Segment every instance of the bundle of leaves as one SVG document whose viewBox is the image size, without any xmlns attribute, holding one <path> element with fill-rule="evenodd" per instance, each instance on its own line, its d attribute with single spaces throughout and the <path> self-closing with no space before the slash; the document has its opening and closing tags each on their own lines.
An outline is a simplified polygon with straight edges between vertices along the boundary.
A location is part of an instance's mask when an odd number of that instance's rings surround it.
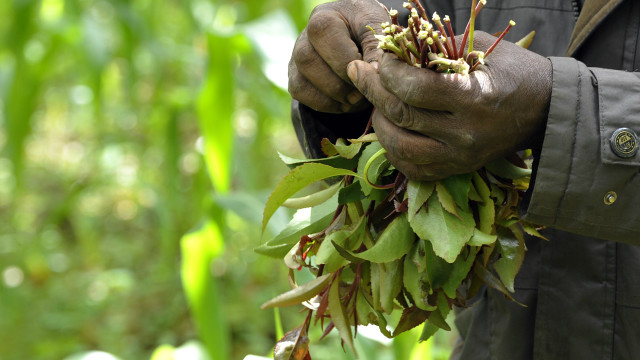
<svg viewBox="0 0 640 360">
<path fill-rule="evenodd" d="M 453 306 L 464 307 L 484 285 L 498 290 L 513 301 L 514 281 L 525 256 L 525 233 L 541 237 L 535 226 L 519 219 L 518 207 L 528 186 L 531 172 L 526 161 L 517 155 L 495 161 L 473 173 L 452 176 L 440 181 L 414 181 L 408 179 L 384 157 L 385 152 L 369 125 L 359 139 L 338 139 L 335 143 L 323 138 L 322 149 L 327 158 L 301 160 L 280 156 L 292 169 L 276 187 L 264 208 L 263 229 L 280 205 L 299 209 L 287 227 L 273 239 L 256 249 L 258 253 L 281 258 L 290 269 L 291 290 L 265 303 L 262 308 L 268 308 L 302 304 L 310 311 L 303 324 L 286 334 L 277 344 L 274 353 L 276 359 L 310 359 L 308 329 L 312 322 L 324 327 L 324 336 L 336 327 L 344 344 L 355 354 L 353 337 L 358 325 L 376 324 L 384 335 L 392 337 L 425 323 L 420 340 L 426 340 L 440 329 L 451 330 L 446 319 Z M 473 20 L 485 2 L 473 1 L 471 17 L 463 39 L 469 38 L 469 52 L 461 52 L 455 45 L 448 17 L 444 17 L 450 33 L 445 31 L 436 13 L 433 27 L 419 3 L 404 4 L 412 11 L 408 29 L 398 25 L 396 11 L 390 10 L 391 23 L 382 24 L 385 34 L 377 35 L 382 49 L 395 53 L 412 65 L 466 75 L 480 65 L 487 54 L 472 50 Z M 303 197 L 291 197 L 309 185 L 328 179 L 331 186 Z M 310 271 L 316 278 L 304 284 L 296 284 L 294 273 L 303 269 Z M 395 313 L 402 313 L 392 332 L 388 330 L 389 321 Z M 500 35 L 499 41 L 513 24 Z"/>
</svg>

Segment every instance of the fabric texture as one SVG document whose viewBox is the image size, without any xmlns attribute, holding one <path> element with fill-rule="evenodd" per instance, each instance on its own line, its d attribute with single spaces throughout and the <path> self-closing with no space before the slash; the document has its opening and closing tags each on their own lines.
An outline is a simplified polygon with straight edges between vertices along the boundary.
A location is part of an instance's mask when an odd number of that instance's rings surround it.
<svg viewBox="0 0 640 360">
<path fill-rule="evenodd" d="M 553 68 L 553 89 L 543 146 L 535 163 L 535 181 L 521 212 L 527 220 L 548 227 L 543 232 L 550 242 L 528 237 L 525 262 L 516 280 L 514 297 L 526 307 L 505 300 L 503 295 L 490 289 L 481 292 L 471 307 L 456 311 L 456 323 L 461 339 L 452 358 L 458 360 L 507 360 L 640 359 L 640 218 L 640 154 L 628 159 L 617 157 L 609 145 L 611 134 L 621 126 L 640 131 L 640 0 L 585 0 L 577 23 L 571 0 L 490 0 L 477 19 L 476 28 L 491 33 L 500 32 L 511 18 L 517 23 L 506 39 L 514 42 L 532 30 L 538 31 L 530 50 L 550 58 Z M 294 120 L 303 145 L 310 146 L 318 132 L 304 130 L 318 123 L 334 137 L 342 135 L 327 117 L 305 111 L 305 120 Z M 453 20 L 469 17 L 469 0 L 428 0 L 423 2 L 428 11 L 452 15 Z M 611 205 L 605 204 L 604 197 L 614 191 L 618 199 Z M 390 7 L 401 9 L 401 1 L 381 1 Z M 464 31 L 466 22 L 454 24 L 457 34 Z M 298 106 L 294 103 L 294 116 Z"/>
</svg>

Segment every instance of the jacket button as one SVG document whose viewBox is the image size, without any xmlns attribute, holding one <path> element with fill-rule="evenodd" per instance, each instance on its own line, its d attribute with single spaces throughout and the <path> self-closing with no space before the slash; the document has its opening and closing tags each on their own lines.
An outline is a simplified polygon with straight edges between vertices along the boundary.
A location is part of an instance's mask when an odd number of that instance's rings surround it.
<svg viewBox="0 0 640 360">
<path fill-rule="evenodd" d="M 617 193 L 613 191 L 610 191 L 606 193 L 604 197 L 604 203 L 607 205 L 612 205 L 617 199 Z"/>
<path fill-rule="evenodd" d="M 631 129 L 627 128 L 620 128 L 615 131 L 611 137 L 610 141 L 610 145 L 612 150 L 618 157 L 623 158 L 630 158 L 635 156 L 638 151 L 639 147 L 638 135 Z"/>
</svg>

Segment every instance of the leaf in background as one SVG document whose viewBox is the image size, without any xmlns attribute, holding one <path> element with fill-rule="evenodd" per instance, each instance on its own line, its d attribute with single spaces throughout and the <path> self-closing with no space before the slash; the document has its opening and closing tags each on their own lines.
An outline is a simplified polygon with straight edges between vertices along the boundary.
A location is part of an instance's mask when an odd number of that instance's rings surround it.
<svg viewBox="0 0 640 360">
<path fill-rule="evenodd" d="M 485 167 L 488 171 L 497 176 L 506 179 L 512 179 L 510 180 L 531 176 L 532 170 L 519 167 L 513 164 L 505 158 L 503 158 L 491 162 L 485 165 Z"/>
<path fill-rule="evenodd" d="M 224 253 L 224 243 L 220 229 L 216 223 L 210 221 L 197 231 L 186 234 L 181 238 L 182 260 L 181 276 L 185 294 L 191 309 L 198 331 L 199 336 L 206 346 L 213 359 L 228 359 L 229 338 L 222 312 L 222 302 L 220 298 L 221 291 L 218 287 L 217 279 L 211 276 L 211 261 Z"/>
<path fill-rule="evenodd" d="M 247 39 L 242 35 L 224 36 L 210 33 L 207 38 L 209 51 L 209 61 L 207 69 L 207 74 L 204 85 L 198 97 L 196 109 L 201 133 L 204 139 L 204 157 L 210 178 L 216 191 L 224 193 L 230 189 L 231 176 L 230 167 L 233 160 L 233 143 L 234 133 L 232 119 L 234 108 L 234 74 L 236 57 L 239 51 L 247 48 Z M 227 51 L 219 51 L 223 48 Z"/>
<path fill-rule="evenodd" d="M 310 342 L 304 325 L 302 325 L 286 333 L 276 344 L 274 350 L 274 360 L 303 360 L 308 356 L 309 346 Z"/>
<path fill-rule="evenodd" d="M 334 274 L 326 274 L 312 280 L 305 284 L 297 287 L 270 300 L 262 305 L 261 309 L 266 309 L 276 307 L 281 307 L 295 305 L 308 300 L 319 294 L 323 290 L 324 290 Z"/>
<path fill-rule="evenodd" d="M 451 195 L 455 200 L 456 204 L 464 211 L 468 211 L 469 191 L 471 187 L 471 182 L 472 174 L 461 174 L 459 175 L 454 175 L 440 181 L 447 189 Z"/>
<path fill-rule="evenodd" d="M 353 342 L 353 338 L 351 328 L 351 324 L 346 314 L 345 309 L 341 301 L 340 292 L 340 282 L 337 278 L 331 285 L 329 292 L 329 303 L 328 307 L 332 322 L 339 333 L 343 341 L 355 356 L 357 357 L 357 353 Z"/>
<path fill-rule="evenodd" d="M 416 238 L 408 222 L 406 214 L 403 213 L 392 221 L 381 234 L 379 238 L 376 242 L 373 247 L 355 255 L 355 257 L 370 261 L 376 263 L 386 263 L 398 259 L 404 255 L 410 250 L 414 243 Z"/>
<path fill-rule="evenodd" d="M 344 139 L 342 138 L 337 139 L 336 144 L 332 144 L 327 138 L 323 138 L 321 142 L 322 151 L 328 156 L 332 156 L 339 155 L 344 158 L 351 159 L 358 155 L 362 147 L 362 143 L 354 143 L 350 145 L 346 144 Z"/>
<path fill-rule="evenodd" d="M 449 263 L 453 263 L 464 246 L 473 234 L 475 223 L 473 216 L 470 212 L 463 212 L 459 214 L 460 218 L 445 211 L 441 205 L 437 196 L 432 195 L 428 202 L 428 212 L 419 211 L 410 223 L 412 230 L 422 239 L 429 240 L 433 247 L 435 254 L 444 259 Z"/>
<path fill-rule="evenodd" d="M 342 181 L 332 185 L 327 188 L 322 190 L 303 197 L 295 198 L 289 198 L 281 205 L 289 208 L 298 209 L 312 207 L 319 205 L 323 203 L 328 200 L 336 194 L 342 185 Z"/>
<path fill-rule="evenodd" d="M 415 215 L 426 202 L 433 192 L 434 190 L 434 182 L 422 182 L 410 180 L 407 185 L 408 211 L 408 218 L 410 222 Z"/>
<path fill-rule="evenodd" d="M 436 186 L 435 186 L 438 199 L 443 208 L 448 212 L 453 215 L 457 215 L 456 206 L 456 202 L 445 186 L 440 182 L 436 182 Z"/>
<path fill-rule="evenodd" d="M 358 176 L 353 172 L 348 170 L 335 168 L 321 164 L 308 163 L 295 168 L 286 175 L 276 187 L 269 198 L 265 206 L 262 225 L 263 233 L 266 225 L 273 214 L 282 203 L 300 190 L 313 183 L 330 177 L 347 175 L 354 176 Z"/>
<path fill-rule="evenodd" d="M 320 205 L 312 208 L 306 208 L 298 210 L 294 215 L 292 219 L 280 233 L 271 240 L 267 242 L 267 245 L 272 246 L 287 244 L 291 245 L 300 241 L 301 236 L 318 232 L 327 227 L 330 223 L 338 205 L 335 197 Z"/>
<path fill-rule="evenodd" d="M 501 257 L 494 263 L 493 267 L 505 286 L 510 292 L 514 292 L 514 286 L 515 278 L 523 262 L 525 254 L 525 247 L 523 235 L 515 225 L 510 228 L 513 233 L 511 234 L 506 231 L 500 231 L 500 235 L 497 242 L 497 249 Z"/>
<path fill-rule="evenodd" d="M 324 158 L 312 159 L 298 159 L 287 156 L 281 153 L 278 153 L 280 158 L 288 167 L 292 169 L 304 164 L 311 163 L 315 163 L 327 165 L 335 168 L 348 169 L 352 169 L 356 167 L 357 163 L 357 159 L 346 159 L 342 157 L 338 156 L 333 156 Z"/>
</svg>

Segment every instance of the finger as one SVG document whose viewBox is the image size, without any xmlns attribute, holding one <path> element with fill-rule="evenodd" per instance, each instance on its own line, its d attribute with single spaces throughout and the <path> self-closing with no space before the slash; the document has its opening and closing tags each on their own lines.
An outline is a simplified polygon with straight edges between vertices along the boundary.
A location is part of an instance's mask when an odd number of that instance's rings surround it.
<svg viewBox="0 0 640 360">
<path fill-rule="evenodd" d="M 317 111 L 329 113 L 341 113 L 348 112 L 350 105 L 343 104 L 329 97 L 319 90 L 298 72 L 294 62 L 292 61 L 289 66 L 289 75 L 288 90 L 292 97 L 302 103 Z"/>
<path fill-rule="evenodd" d="M 444 142 L 454 141 L 457 135 L 456 131 L 459 127 L 452 115 L 448 113 L 421 109 L 408 105 L 384 87 L 381 82 L 377 72 L 373 66 L 361 61 L 355 61 L 349 65 L 349 74 L 354 84 L 372 104 L 388 118 L 392 122 L 399 127 L 426 135 Z"/>
<path fill-rule="evenodd" d="M 450 157 L 449 150 L 447 145 L 433 138 L 412 132 L 397 126 L 383 115 L 380 111 L 376 110 L 372 116 L 372 123 L 379 140 L 381 144 L 393 158 L 402 161 L 415 164 L 426 165 L 444 161 Z"/>
<path fill-rule="evenodd" d="M 410 66 L 392 54 L 384 54 L 379 65 L 380 78 L 383 86 L 404 102 L 413 106 L 435 110 L 456 112 L 454 111 L 475 98 L 473 83 L 474 75 L 446 74 Z"/>
<path fill-rule="evenodd" d="M 319 55 L 308 40 L 307 33 L 305 29 L 296 42 L 293 52 L 293 56 L 298 72 L 308 80 L 313 85 L 327 96 L 341 103 L 353 105 L 359 103 L 363 98 L 362 94 L 349 82 L 348 83 L 341 79 L 327 64 Z"/>
<path fill-rule="evenodd" d="M 347 65 L 354 60 L 362 59 L 358 47 L 351 37 L 349 28 L 343 17 L 333 9 L 325 7 L 317 7 L 307 26 L 307 35 L 310 43 L 317 52 L 328 65 L 339 77 L 345 81 L 349 81 L 346 71 Z"/>
<path fill-rule="evenodd" d="M 353 21 L 351 28 L 362 49 L 362 60 L 369 63 L 378 62 L 383 53 L 378 47 L 378 41 L 371 30 L 366 27 L 369 26 L 374 29 L 377 34 L 382 34 L 381 23 L 390 21 L 387 9 L 381 4 L 376 1 L 371 1 L 368 5 L 358 10 L 358 14 Z"/>
</svg>

